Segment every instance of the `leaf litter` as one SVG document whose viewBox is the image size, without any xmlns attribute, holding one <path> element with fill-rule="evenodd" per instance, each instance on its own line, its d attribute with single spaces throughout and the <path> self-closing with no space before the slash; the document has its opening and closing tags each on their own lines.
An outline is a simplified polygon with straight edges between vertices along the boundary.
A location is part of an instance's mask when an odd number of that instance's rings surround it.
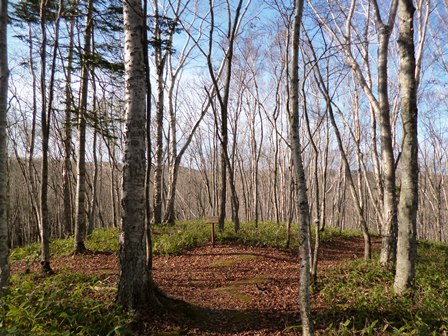
<svg viewBox="0 0 448 336">
<path fill-rule="evenodd" d="M 155 256 L 153 262 L 153 272 L 154 280 L 161 289 L 170 296 L 188 302 L 187 311 L 161 311 L 142 318 L 135 334 L 142 335 L 296 335 L 300 329 L 300 316 L 298 304 L 299 273 L 298 252 L 264 247 L 253 247 L 231 244 L 229 245 L 203 246 L 190 249 L 178 256 Z M 118 259 L 116 254 L 89 254 L 62 257 L 52 260 L 53 271 L 80 273 L 99 277 L 99 285 L 92 287 L 92 295 L 98 299 L 114 302 L 118 280 Z M 319 273 L 330 267 L 335 267 L 344 259 L 363 258 L 363 238 L 334 238 L 328 242 L 324 242 L 320 251 Z M 312 310 L 323 310 L 325 306 L 318 294 L 312 294 Z M 25 262 L 18 261 L 12 264 L 13 273 L 24 272 L 27 266 Z M 31 265 L 31 272 L 38 272 L 39 266 L 37 262 Z"/>
</svg>

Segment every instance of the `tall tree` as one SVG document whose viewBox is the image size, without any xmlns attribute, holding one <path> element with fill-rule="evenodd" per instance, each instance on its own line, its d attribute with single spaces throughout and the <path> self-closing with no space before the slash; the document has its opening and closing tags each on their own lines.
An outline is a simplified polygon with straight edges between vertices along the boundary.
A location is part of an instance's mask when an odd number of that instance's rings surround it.
<svg viewBox="0 0 448 336">
<path fill-rule="evenodd" d="M 7 157 L 7 149 L 6 126 L 8 82 L 9 72 L 8 68 L 7 47 L 7 26 L 8 0 L 1 0 L 0 3 L 0 295 L 5 287 L 8 285 L 10 272 L 8 260 L 9 254 L 8 235 L 7 212 Z"/>
<path fill-rule="evenodd" d="M 63 180 L 63 193 L 64 215 L 64 234 L 67 236 L 72 233 L 72 220 L 71 181 L 70 177 L 71 171 L 72 132 L 72 121 L 71 123 L 73 105 L 72 84 L 72 74 L 73 68 L 75 29 L 75 4 L 72 4 L 69 12 L 69 39 L 66 71 L 65 76 L 66 80 L 65 89 L 65 108 L 64 131 L 64 157 Z"/>
<path fill-rule="evenodd" d="M 145 16 L 142 9 L 141 0 L 123 0 L 125 43 L 124 47 L 125 67 L 125 92 L 126 126 L 123 177 L 122 210 L 122 224 L 120 236 L 120 249 L 119 253 L 120 267 L 120 272 L 118 290 L 118 303 L 129 309 L 135 309 L 152 303 L 153 288 L 151 273 L 147 266 L 146 234 L 145 225 L 145 190 L 146 160 L 145 156 L 146 150 L 146 70 L 144 64 L 144 29 L 146 25 L 144 21 Z"/>
<path fill-rule="evenodd" d="M 152 101 L 151 70 L 150 71 L 149 54 L 148 50 L 150 45 L 149 42 L 149 28 L 147 15 L 148 11 L 148 0 L 143 1 L 143 11 L 145 15 L 143 40 L 144 42 L 143 48 L 146 80 L 146 157 L 145 182 L 145 221 L 146 235 L 147 243 L 146 241 L 148 271 L 152 271 L 152 251 L 151 228 L 151 201 L 150 197 L 151 187 L 151 176 L 152 154 L 152 145 L 150 127 L 151 129 Z"/>
<path fill-rule="evenodd" d="M 355 18 L 358 4 L 357 0 L 350 0 L 348 8 L 344 8 L 345 22 L 337 24 L 338 20 L 330 21 L 325 19 L 313 8 L 320 21 L 331 35 L 338 41 L 346 58 L 367 98 L 372 110 L 371 116 L 372 148 L 375 176 L 377 180 L 377 187 L 380 201 L 383 206 L 381 219 L 382 227 L 382 240 L 381 263 L 388 266 L 395 259 L 397 222 L 394 155 L 393 150 L 392 131 L 388 87 L 388 61 L 389 41 L 394 25 L 397 7 L 397 0 L 392 0 L 389 9 L 389 16 L 386 23 L 382 18 L 380 8 L 376 0 L 370 0 L 373 5 L 375 20 L 378 30 L 377 88 L 373 88 L 372 73 L 369 57 L 370 46 L 369 41 L 370 3 L 367 11 L 365 29 L 360 32 Z M 378 156 L 376 136 L 377 115 L 379 119 L 381 148 L 381 170 Z M 335 13 L 335 8 L 342 10 L 341 6 L 332 6 L 327 0 L 332 17 L 340 13 Z M 362 38 L 361 43 L 357 42 Z M 378 92 L 377 97 L 374 91 Z"/>
<path fill-rule="evenodd" d="M 93 7 L 92 0 L 89 0 L 87 4 L 87 10 L 86 23 L 84 37 L 84 48 L 82 58 L 81 80 L 80 95 L 78 113 L 78 146 L 77 175 L 75 221 L 74 253 L 82 253 L 86 250 L 84 242 L 86 233 L 86 169 L 85 165 L 86 147 L 87 108 L 88 104 L 88 87 L 89 81 L 91 44 L 93 24 L 92 21 L 92 15 Z"/>
<path fill-rule="evenodd" d="M 34 51 L 34 45 L 38 45 L 34 33 L 35 25 L 39 25 L 39 2 L 34 0 L 22 0 L 13 5 L 13 9 L 12 16 L 21 24 L 27 24 L 29 53 L 29 67 L 31 78 L 31 90 L 32 94 L 31 103 L 32 110 L 30 135 L 28 142 L 28 152 L 27 169 L 22 169 L 23 175 L 25 180 L 28 193 L 29 201 L 32 207 L 34 216 L 35 224 L 32 225 L 33 231 L 35 227 L 38 228 L 39 218 L 39 201 L 37 180 L 37 172 L 35 158 L 37 121 L 38 111 L 37 99 L 38 79 L 36 73 L 36 63 Z"/>
<path fill-rule="evenodd" d="M 153 37 L 151 43 L 154 49 L 154 57 L 156 68 L 156 88 L 157 92 L 156 107 L 156 128 L 155 151 L 155 159 L 153 195 L 153 220 L 156 225 L 162 223 L 162 199 L 163 159 L 164 150 L 163 145 L 163 133 L 164 111 L 165 83 L 165 67 L 168 55 L 171 49 L 172 37 L 174 33 L 175 22 L 166 17 L 159 14 L 159 5 L 158 0 L 154 0 L 154 20 Z"/>
<path fill-rule="evenodd" d="M 41 254 L 41 265 L 44 272 L 52 272 L 50 265 L 50 252 L 49 247 L 50 225 L 48 206 L 49 172 L 49 151 L 50 129 L 54 97 L 54 86 L 59 36 L 59 26 L 62 10 L 62 0 L 60 0 L 55 22 L 55 35 L 52 54 L 50 70 L 50 77 L 48 87 L 48 98 L 47 94 L 46 71 L 47 53 L 46 47 L 47 43 L 47 19 L 49 4 L 49 0 L 42 0 L 39 5 L 40 11 L 39 13 L 40 17 L 41 41 L 40 51 L 41 73 L 40 77 L 41 93 L 41 118 L 42 140 L 42 154 L 41 175 L 40 198 L 41 207 L 40 208 L 40 227 L 41 245 L 42 249 Z"/>
<path fill-rule="evenodd" d="M 207 57 L 207 62 L 208 68 L 220 109 L 219 114 L 215 113 L 215 124 L 219 127 L 218 136 L 221 145 L 220 172 L 221 170 L 220 183 L 219 225 L 220 230 L 224 230 L 224 223 L 226 215 L 227 183 L 227 171 L 229 171 L 229 182 L 231 190 L 232 212 L 232 217 L 235 227 L 235 231 L 239 231 L 239 202 L 235 186 L 235 173 L 230 161 L 230 157 L 228 149 L 228 115 L 231 84 L 232 70 L 235 42 L 242 20 L 252 0 L 248 0 L 243 8 L 243 0 L 239 0 L 236 4 L 235 14 L 232 21 L 230 3 L 226 1 L 228 17 L 228 23 L 226 35 L 226 40 L 227 47 L 224 54 L 224 58 L 225 72 L 222 85 L 218 82 L 219 78 L 216 74 L 212 60 L 212 56 L 215 27 L 215 15 L 214 2 L 209 0 L 210 11 L 210 26 L 209 47 Z M 217 120 L 220 119 L 220 124 Z"/>
<path fill-rule="evenodd" d="M 379 6 L 376 0 L 373 0 L 376 22 L 379 27 L 378 48 L 378 93 L 379 99 L 378 103 L 379 107 L 378 111 L 380 123 L 381 157 L 381 162 L 383 173 L 383 183 L 384 187 L 383 194 L 383 207 L 382 234 L 382 246 L 380 260 L 383 265 L 389 265 L 394 262 L 396 254 L 397 218 L 396 181 L 395 172 L 395 163 L 392 140 L 392 134 L 389 98 L 388 89 L 388 47 L 391 34 L 394 25 L 397 8 L 397 0 L 392 0 L 389 11 L 390 15 L 387 23 L 383 23 Z"/>
<path fill-rule="evenodd" d="M 416 62 L 414 40 L 414 9 L 413 0 L 399 0 L 398 16 L 399 20 L 399 37 L 398 42 L 400 63 L 399 76 L 401 95 L 401 113 L 403 128 L 403 142 L 401 160 L 401 189 L 398 207 L 398 220 L 399 224 L 398 233 L 396 270 L 394 288 L 397 293 L 401 293 L 413 287 L 415 280 L 415 272 L 417 252 L 417 232 L 418 188 L 418 149 L 417 126 L 418 117 L 417 98 Z"/>
<path fill-rule="evenodd" d="M 302 153 L 299 128 L 299 109 L 298 60 L 299 48 L 300 28 L 302 23 L 303 5 L 303 0 L 296 0 L 294 3 L 294 17 L 292 35 L 292 43 L 290 73 L 289 83 L 290 108 L 288 112 L 290 132 L 290 139 L 293 169 L 294 183 L 297 196 L 299 231 L 300 280 L 299 298 L 302 323 L 302 334 L 306 336 L 315 334 L 311 317 L 310 300 L 310 258 L 311 254 L 310 250 L 309 237 L 310 217 L 305 174 L 301 153 Z"/>
</svg>

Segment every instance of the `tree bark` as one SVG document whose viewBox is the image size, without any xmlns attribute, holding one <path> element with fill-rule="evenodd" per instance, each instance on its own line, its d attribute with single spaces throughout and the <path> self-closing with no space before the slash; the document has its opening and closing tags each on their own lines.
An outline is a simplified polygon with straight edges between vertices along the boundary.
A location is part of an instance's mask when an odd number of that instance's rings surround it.
<svg viewBox="0 0 448 336">
<path fill-rule="evenodd" d="M 310 255 L 309 236 L 310 218 L 305 175 L 301 153 L 301 147 L 299 129 L 299 107 L 298 66 L 299 38 L 302 19 L 303 7 L 303 0 L 296 0 L 292 35 L 292 52 L 290 72 L 290 93 L 290 102 L 289 119 L 291 150 L 293 166 L 294 183 L 297 194 L 299 233 L 300 279 L 299 299 L 302 324 L 302 335 L 314 335 L 314 331 L 313 322 L 311 318 L 310 297 Z"/>
<path fill-rule="evenodd" d="M 71 182 L 70 175 L 72 171 L 71 160 L 72 124 L 71 117 L 72 119 L 73 97 L 71 87 L 71 77 L 73 69 L 74 39 L 75 17 L 74 13 L 71 13 L 70 19 L 69 36 L 68 56 L 66 71 L 65 98 L 65 108 L 64 131 L 65 135 L 64 142 L 64 158 L 63 181 L 64 223 L 64 233 L 66 237 L 72 234 L 72 212 L 71 189 Z"/>
<path fill-rule="evenodd" d="M 146 92 L 146 158 L 145 181 L 145 222 L 146 238 L 147 260 L 147 266 L 149 271 L 152 271 L 152 262 L 153 258 L 152 251 L 151 226 L 151 199 L 150 199 L 151 183 L 152 147 L 151 134 L 150 130 L 151 128 L 152 102 L 152 95 L 151 76 L 148 51 L 149 45 L 148 20 L 147 16 L 148 10 L 148 0 L 144 0 L 143 5 L 144 21 L 142 37 L 143 39 L 143 51 L 145 68 Z"/>
<path fill-rule="evenodd" d="M 398 16 L 399 20 L 399 38 L 398 42 L 400 63 L 399 78 L 401 93 L 401 113 L 403 128 L 403 144 L 401 158 L 401 189 L 398 207 L 398 218 L 399 226 L 398 230 L 397 259 L 394 287 L 395 291 L 400 294 L 413 287 L 415 283 L 415 274 L 417 251 L 416 230 L 418 202 L 418 149 L 417 126 L 418 117 L 417 100 L 417 83 L 415 75 L 416 64 L 415 57 L 413 18 L 415 10 L 412 0 L 399 0 Z"/>
<path fill-rule="evenodd" d="M 34 60 L 32 26 L 31 21 L 28 24 L 29 50 L 29 64 L 32 81 L 32 110 L 31 131 L 29 143 L 28 170 L 27 168 L 28 178 L 25 173 L 24 176 L 27 181 L 28 196 L 32 206 L 37 226 L 39 222 L 39 210 L 38 191 L 36 183 L 36 169 L 34 159 L 34 155 L 36 140 L 36 122 L 38 110 L 37 105 L 37 84 Z"/>
<path fill-rule="evenodd" d="M 49 238 L 50 234 L 48 212 L 48 182 L 49 178 L 48 169 L 48 153 L 49 143 L 50 121 L 52 104 L 47 102 L 46 69 L 46 46 L 47 42 L 46 21 L 46 15 L 48 0 L 45 0 L 40 3 L 40 18 L 41 40 L 40 52 L 41 72 L 40 78 L 41 92 L 41 117 L 42 139 L 42 154 L 41 175 L 40 198 L 40 215 L 39 217 L 41 245 L 41 259 L 42 271 L 51 273 L 50 261 Z M 49 91 L 52 96 L 54 74 L 54 63 L 56 54 L 55 50 L 53 57 L 52 77 Z M 57 38 L 54 43 L 57 47 Z"/>
<path fill-rule="evenodd" d="M 389 42 L 395 19 L 397 8 L 397 1 L 393 0 L 391 4 L 389 22 L 386 24 L 383 23 L 378 5 L 376 1 L 373 1 L 376 15 L 376 21 L 379 26 L 378 55 L 378 86 L 380 131 L 381 151 L 381 161 L 383 177 L 383 184 L 384 188 L 383 201 L 382 238 L 382 244 L 380 258 L 381 264 L 390 266 L 395 260 L 396 255 L 397 225 L 397 203 L 396 190 L 395 161 L 392 142 L 392 130 L 390 120 L 390 110 L 388 88 L 388 50 Z"/>
<path fill-rule="evenodd" d="M 163 144 L 163 129 L 165 94 L 164 95 L 166 83 L 164 76 L 165 67 L 168 55 L 171 51 L 171 44 L 174 31 L 172 28 L 166 28 L 168 29 L 167 33 L 168 35 L 167 39 L 163 39 L 164 34 L 163 29 L 165 17 L 159 14 L 158 7 L 158 0 L 154 0 L 154 44 L 153 42 L 155 60 L 157 89 L 156 114 L 156 129 L 155 152 L 154 184 L 153 209 L 153 222 L 156 224 L 162 224 L 162 211 L 163 207 L 162 200 L 163 177 L 164 173 L 163 158 L 164 151 Z M 166 42 L 165 46 L 161 43 Z"/>
<path fill-rule="evenodd" d="M 82 61 L 80 97 L 80 101 L 78 109 L 78 148 L 77 175 L 75 219 L 75 228 L 74 253 L 83 253 L 86 249 L 84 244 L 86 233 L 86 170 L 85 166 L 86 146 L 87 109 L 87 103 L 89 76 L 89 58 L 91 51 L 92 25 L 92 16 L 93 6 L 92 1 L 88 1 L 87 8 L 86 24 L 84 38 L 84 47 Z"/>
<path fill-rule="evenodd" d="M 8 236 L 7 206 L 8 202 L 7 195 L 7 139 L 6 135 L 7 117 L 7 104 L 8 82 L 9 72 L 8 68 L 7 47 L 7 34 L 8 0 L 1 0 L 0 3 L 0 296 L 9 283 L 10 271 L 8 259 L 9 255 Z"/>
<path fill-rule="evenodd" d="M 148 268 L 146 244 L 147 232 L 145 228 L 145 192 L 144 187 L 146 171 L 146 95 L 147 91 L 145 66 L 144 65 L 143 36 L 145 24 L 141 1 L 137 0 L 123 1 L 124 11 L 124 21 L 125 43 L 124 47 L 125 67 L 125 91 L 126 125 L 122 195 L 122 224 L 119 243 L 120 247 L 119 251 L 120 269 L 117 302 L 126 308 L 132 310 L 145 307 L 153 302 L 153 289 L 151 272 Z"/>
</svg>

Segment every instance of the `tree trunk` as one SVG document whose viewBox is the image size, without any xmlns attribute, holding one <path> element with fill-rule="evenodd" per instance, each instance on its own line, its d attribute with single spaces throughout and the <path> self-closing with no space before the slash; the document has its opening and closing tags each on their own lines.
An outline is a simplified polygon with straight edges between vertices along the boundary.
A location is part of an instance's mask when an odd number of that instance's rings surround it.
<svg viewBox="0 0 448 336">
<path fill-rule="evenodd" d="M 309 168 L 313 171 L 314 189 L 314 218 L 315 232 L 314 251 L 310 255 L 311 261 L 310 276 L 312 284 L 315 284 L 317 280 L 318 262 L 318 256 L 320 245 L 320 226 L 321 222 L 320 215 L 320 201 L 318 168 L 319 156 L 319 150 L 313 138 L 313 133 L 311 129 L 310 121 L 308 112 L 305 86 L 303 81 L 302 87 L 302 91 L 304 110 L 305 122 L 308 138 L 312 148 L 313 148 L 313 166 Z M 308 37 L 306 31 L 303 35 L 307 36 L 308 43 L 312 43 Z"/>
<path fill-rule="evenodd" d="M 49 240 L 50 233 L 48 211 L 48 187 L 49 179 L 48 164 L 49 138 L 52 106 L 55 69 L 56 55 L 58 44 L 59 21 L 61 8 L 61 2 L 60 5 L 55 30 L 56 33 L 52 58 L 51 73 L 48 102 L 47 103 L 46 68 L 46 46 L 47 42 L 46 21 L 45 17 L 46 13 L 48 0 L 40 2 L 40 14 L 41 42 L 40 51 L 41 73 L 40 79 L 41 91 L 41 117 L 42 139 L 42 153 L 41 176 L 40 201 L 40 226 L 41 248 L 41 260 L 42 270 L 51 274 Z"/>
<path fill-rule="evenodd" d="M 152 272 L 152 250 L 151 227 L 151 201 L 150 197 L 151 185 L 152 146 L 150 128 L 151 130 L 152 100 L 152 91 L 150 69 L 148 49 L 149 47 L 149 38 L 147 17 L 148 9 L 148 0 L 144 0 L 143 5 L 143 11 L 145 15 L 143 39 L 143 51 L 145 68 L 146 92 L 146 158 L 145 181 L 145 222 L 146 238 L 147 260 L 147 266 L 149 271 Z"/>
<path fill-rule="evenodd" d="M 156 70 L 157 74 L 157 92 L 158 90 L 156 108 L 156 126 L 157 130 L 156 132 L 155 157 L 154 180 L 154 188 L 153 186 L 154 193 L 153 216 L 153 220 L 155 224 L 160 224 L 162 221 L 162 188 L 163 166 L 163 122 L 164 106 L 163 108 L 164 101 L 163 68 L 159 65 Z"/>
<path fill-rule="evenodd" d="M 364 239 L 364 259 L 367 260 L 371 259 L 371 239 L 367 223 L 365 217 L 362 199 L 361 202 L 359 192 L 357 189 L 351 173 L 350 166 L 339 129 L 334 116 L 331 97 L 326 82 L 323 78 L 320 70 L 318 64 L 316 64 L 315 71 L 316 80 L 319 82 L 319 87 L 325 98 L 327 106 L 329 117 L 336 136 L 337 143 L 341 157 L 341 167 L 344 167 L 345 176 L 348 181 L 355 207 L 359 217 L 360 224 Z M 314 61 L 318 61 L 316 55 L 314 48 L 309 48 L 313 54 Z"/>
<path fill-rule="evenodd" d="M 146 95 L 147 91 L 146 78 L 146 73 L 144 65 L 143 36 L 145 24 L 141 1 L 137 0 L 123 1 L 124 10 L 125 52 L 125 95 L 126 117 L 126 129 L 123 174 L 122 205 L 122 226 L 120 236 L 119 258 L 120 262 L 120 274 L 118 288 L 118 303 L 128 309 L 147 308 L 153 301 L 153 293 L 152 276 L 147 264 L 147 253 L 146 246 L 147 230 L 145 230 L 145 205 L 146 147 Z"/>
<path fill-rule="evenodd" d="M 93 8 L 92 1 L 88 1 L 87 8 L 86 24 L 84 38 L 84 48 L 82 58 L 81 83 L 80 94 L 80 101 L 78 109 L 78 149 L 77 174 L 75 222 L 74 253 L 83 253 L 86 249 L 84 244 L 86 233 L 86 170 L 85 166 L 86 146 L 87 107 L 89 72 L 89 66 L 88 62 L 91 51 L 92 26 L 92 14 Z"/>
<path fill-rule="evenodd" d="M 96 217 L 98 200 L 98 179 L 99 169 L 97 153 L 98 135 L 97 131 L 99 126 L 98 123 L 98 119 L 99 117 L 96 112 L 95 99 L 97 98 L 94 98 L 94 108 L 95 114 L 93 141 L 92 147 L 93 149 L 93 168 L 92 191 L 89 216 L 88 223 L 87 231 L 87 235 L 91 235 L 96 226 Z M 93 69 L 92 73 L 94 97 L 95 97 L 96 93 L 95 82 L 93 74 Z"/>
<path fill-rule="evenodd" d="M 24 174 L 25 179 L 27 179 L 28 187 L 27 185 L 29 199 L 32 206 L 33 211 L 36 221 L 37 226 L 39 222 L 39 210 L 38 191 L 36 183 L 36 171 L 34 159 L 34 153 L 36 141 L 36 122 L 38 110 L 37 105 L 37 88 L 35 67 L 34 58 L 33 48 L 32 25 L 31 23 L 28 23 L 29 51 L 29 64 L 32 81 L 32 109 L 31 131 L 29 143 L 28 170 L 28 177 Z"/>
<path fill-rule="evenodd" d="M 169 177 L 170 183 L 168 192 L 167 203 L 164 220 L 167 223 L 174 224 L 175 219 L 175 203 L 177 187 L 177 183 L 180 164 L 183 156 L 188 148 L 193 138 L 193 137 L 210 105 L 210 99 L 209 102 L 202 110 L 201 114 L 192 129 L 180 151 L 177 154 L 177 149 L 171 148 L 171 158 L 172 162 L 170 164 Z M 171 125 L 172 138 L 175 133 L 176 129 L 175 125 Z M 177 142 L 171 140 L 171 146 L 177 146 Z M 173 114 L 172 118 L 173 118 L 172 122 L 175 123 L 175 118 Z M 170 121 L 171 123 L 171 116 Z"/>
<path fill-rule="evenodd" d="M 239 230 L 239 203 L 234 182 L 234 169 L 231 165 L 230 158 L 228 152 L 228 107 L 231 81 L 232 71 L 232 65 L 234 53 L 234 44 L 242 16 L 241 12 L 243 1 L 238 0 L 233 21 L 232 23 L 230 15 L 231 8 L 227 8 L 229 15 L 228 19 L 229 21 L 227 35 L 228 41 L 228 45 L 224 55 L 225 60 L 224 63 L 226 70 L 222 92 L 213 68 L 212 58 L 212 51 L 215 17 L 214 13 L 213 2 L 209 0 L 210 10 L 210 14 L 211 18 L 209 42 L 209 48 L 207 56 L 207 63 L 209 71 L 220 107 L 220 128 L 218 132 L 218 117 L 215 112 L 215 122 L 221 147 L 220 160 L 220 169 L 221 173 L 219 213 L 219 217 L 218 226 L 220 231 L 224 231 L 224 223 L 226 215 L 227 181 L 227 170 L 229 170 L 230 178 L 230 184 L 232 195 L 232 219 L 234 222 L 236 232 Z M 250 4 L 249 0 L 245 9 Z"/>
<path fill-rule="evenodd" d="M 71 118 L 72 118 L 73 98 L 71 87 L 71 78 L 73 65 L 74 43 L 74 36 L 75 18 L 74 13 L 71 13 L 70 21 L 69 36 L 68 57 L 66 71 L 65 98 L 65 110 L 64 131 L 65 135 L 64 142 L 64 158 L 63 181 L 64 217 L 64 233 L 66 237 L 72 234 L 72 219 L 71 184 L 70 175 L 72 171 L 71 162 L 72 123 Z"/>
<path fill-rule="evenodd" d="M 7 195 L 7 161 L 8 157 L 7 150 L 7 139 L 6 135 L 7 117 L 6 118 L 7 110 L 8 76 L 9 76 L 7 52 L 7 26 L 8 0 L 1 0 L 0 3 L 0 296 L 4 289 L 8 286 L 9 282 L 10 271 L 8 259 L 9 255 L 8 236 L 7 206 L 8 202 Z"/>
<path fill-rule="evenodd" d="M 394 286 L 395 291 L 400 294 L 413 287 L 415 282 L 415 274 L 417 251 L 416 230 L 418 202 L 418 149 L 417 126 L 418 115 L 417 104 L 417 84 L 415 76 L 416 63 L 415 58 L 413 19 L 415 9 L 412 0 L 400 0 L 398 12 L 400 33 L 398 41 L 400 63 L 399 78 L 401 93 L 401 112 L 404 138 L 400 162 L 402 174 L 401 179 L 401 189 L 398 210 L 399 227 L 398 234 L 396 272 Z"/>
<path fill-rule="evenodd" d="M 154 52 L 156 71 L 157 90 L 156 111 L 156 129 L 155 152 L 154 184 L 153 189 L 154 194 L 153 207 L 153 222 L 156 224 L 162 224 L 162 181 L 164 172 L 163 161 L 163 130 L 164 108 L 164 96 L 165 84 L 164 73 L 167 55 L 168 51 L 163 52 L 162 37 L 162 26 L 163 17 L 159 16 L 158 7 L 158 1 L 154 0 L 154 41 Z M 169 48 L 168 44 L 165 48 Z"/>
<path fill-rule="evenodd" d="M 294 183 L 297 194 L 299 232 L 300 280 L 299 298 L 302 323 L 302 335 L 314 335 L 313 323 L 311 318 L 310 299 L 310 255 L 309 236 L 310 218 L 305 175 L 301 154 L 301 147 L 299 129 L 299 106 L 298 67 L 299 37 L 303 10 L 303 0 L 296 0 L 292 36 L 292 51 L 290 75 L 290 107 L 289 114 L 291 151 L 292 155 Z"/>
<path fill-rule="evenodd" d="M 374 6 L 376 9 L 376 21 L 379 26 L 378 57 L 378 87 L 381 153 L 381 160 L 384 190 L 383 197 L 382 242 L 380 261 L 382 265 L 390 266 L 395 260 L 396 255 L 397 217 L 396 184 L 395 169 L 395 162 L 392 141 L 392 130 L 390 120 L 390 110 L 388 88 L 388 49 L 390 37 L 395 20 L 397 5 L 397 1 L 393 0 L 391 4 L 389 22 L 385 25 L 382 20 L 378 4 L 374 0 Z"/>
</svg>

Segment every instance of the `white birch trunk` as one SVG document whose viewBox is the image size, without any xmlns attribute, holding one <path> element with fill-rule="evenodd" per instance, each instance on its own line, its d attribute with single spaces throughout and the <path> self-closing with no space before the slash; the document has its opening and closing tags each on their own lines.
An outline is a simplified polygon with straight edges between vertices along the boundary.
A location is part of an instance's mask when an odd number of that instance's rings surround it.
<svg viewBox="0 0 448 336">
<path fill-rule="evenodd" d="M 417 83 L 415 75 L 416 62 L 415 57 L 413 18 L 415 9 L 412 0 L 400 0 L 398 12 L 400 34 L 398 42 L 400 63 L 399 78 L 401 93 L 401 112 L 403 128 L 403 147 L 400 161 L 401 165 L 401 190 L 398 208 L 398 222 L 397 261 L 394 288 L 397 293 L 401 293 L 413 287 L 415 280 L 415 272 L 417 252 L 416 232 L 418 201 L 418 149 L 417 126 L 418 115 L 417 104 Z"/>
<path fill-rule="evenodd" d="M 298 67 L 299 37 L 303 10 L 303 0 L 296 0 L 292 36 L 292 51 L 290 75 L 290 105 L 289 116 L 290 138 L 292 157 L 294 182 L 297 195 L 299 234 L 300 279 L 299 298 L 302 326 L 302 334 L 307 336 L 315 334 L 311 317 L 310 298 L 310 266 L 309 223 L 310 218 L 305 175 L 301 154 L 301 147 L 299 129 L 299 106 Z"/>
<path fill-rule="evenodd" d="M 134 309 L 150 304 L 152 296 L 152 279 L 147 264 L 145 218 L 145 187 L 146 161 L 145 157 L 146 147 L 146 72 L 144 64 L 143 38 L 144 30 L 144 15 L 140 0 L 129 0 L 123 1 L 124 11 L 124 24 L 125 42 L 124 46 L 125 68 L 125 92 L 126 126 L 124 161 L 123 172 L 122 215 L 122 226 L 120 236 L 120 249 L 119 253 L 120 265 L 120 270 L 118 290 L 118 303 L 129 309 Z"/>
</svg>

